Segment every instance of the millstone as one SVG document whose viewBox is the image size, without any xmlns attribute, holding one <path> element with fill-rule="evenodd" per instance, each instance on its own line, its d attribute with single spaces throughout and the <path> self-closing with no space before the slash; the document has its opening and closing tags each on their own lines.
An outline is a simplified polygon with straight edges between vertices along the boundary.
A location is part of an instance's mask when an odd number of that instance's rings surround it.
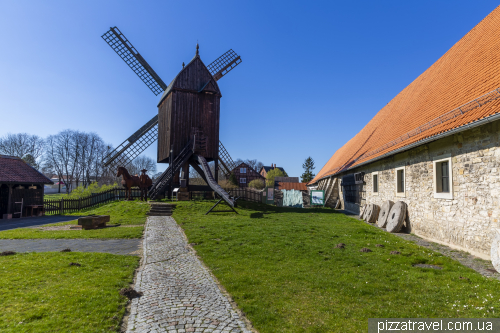
<svg viewBox="0 0 500 333">
<path fill-rule="evenodd" d="M 380 207 L 378 205 L 374 204 L 370 204 L 368 208 L 368 210 L 365 215 L 365 221 L 371 223 L 377 222 L 376 221 L 379 214 Z"/>
<path fill-rule="evenodd" d="M 378 218 L 377 225 L 381 228 L 382 228 L 386 227 L 387 219 L 387 218 L 389 215 L 389 213 L 394 203 L 392 201 L 388 200 L 386 201 L 385 201 L 380 210 L 380 212 Z"/>
<path fill-rule="evenodd" d="M 406 215 L 407 208 L 406 204 L 402 201 L 398 201 L 392 207 L 387 218 L 386 228 L 387 232 L 396 233 L 400 231 L 403 225 Z"/>
<path fill-rule="evenodd" d="M 494 234 L 493 239 L 491 245 L 491 250 L 490 254 L 492 263 L 494 268 L 499 272 L 500 272 L 500 229 L 493 229 Z"/>
<path fill-rule="evenodd" d="M 364 219 L 368 204 L 366 204 L 361 208 L 359 216 L 360 219 Z"/>
</svg>

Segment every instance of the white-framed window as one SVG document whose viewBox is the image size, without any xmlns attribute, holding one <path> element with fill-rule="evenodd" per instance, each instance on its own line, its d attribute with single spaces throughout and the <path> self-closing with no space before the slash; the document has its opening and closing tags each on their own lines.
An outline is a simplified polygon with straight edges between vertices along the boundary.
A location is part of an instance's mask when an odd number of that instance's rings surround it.
<svg viewBox="0 0 500 333">
<path fill-rule="evenodd" d="M 246 184 L 246 178 L 240 178 L 240 183 L 242 184 Z"/>
<path fill-rule="evenodd" d="M 240 173 L 246 173 L 247 171 L 247 169 L 245 168 L 240 168 Z"/>
<path fill-rule="evenodd" d="M 379 176 L 378 172 L 372 172 L 372 194 L 374 195 L 378 195 L 379 189 Z"/>
<path fill-rule="evenodd" d="M 433 176 L 434 194 L 434 198 L 447 199 L 453 199 L 453 188 L 452 165 L 451 154 L 445 154 L 433 158 Z"/>
<path fill-rule="evenodd" d="M 405 197 L 406 185 L 405 179 L 406 177 L 405 172 L 405 168 L 404 166 L 395 169 L 396 175 L 395 174 L 396 186 L 396 196 L 401 197 Z"/>
</svg>

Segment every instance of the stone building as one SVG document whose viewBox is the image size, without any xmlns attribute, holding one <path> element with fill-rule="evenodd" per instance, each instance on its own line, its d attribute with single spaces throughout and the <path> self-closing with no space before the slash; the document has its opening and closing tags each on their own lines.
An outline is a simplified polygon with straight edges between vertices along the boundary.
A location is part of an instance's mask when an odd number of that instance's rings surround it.
<svg viewBox="0 0 500 333">
<path fill-rule="evenodd" d="M 340 201 L 342 208 L 358 214 L 363 204 L 372 203 L 380 206 L 386 201 L 403 201 L 408 205 L 407 226 L 412 232 L 424 238 L 472 253 L 488 260 L 494 229 L 500 228 L 500 55 L 500 8 L 499 6 L 376 114 L 361 131 L 336 152 L 309 185 L 325 190 L 329 207 Z"/>
</svg>

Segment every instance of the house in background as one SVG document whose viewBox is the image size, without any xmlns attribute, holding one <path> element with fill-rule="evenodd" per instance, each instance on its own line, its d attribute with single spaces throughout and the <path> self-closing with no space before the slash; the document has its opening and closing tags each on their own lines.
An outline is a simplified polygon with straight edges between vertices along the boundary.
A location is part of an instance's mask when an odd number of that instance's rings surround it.
<svg viewBox="0 0 500 333">
<path fill-rule="evenodd" d="M 251 181 L 256 179 L 260 179 L 265 182 L 265 178 L 251 167 L 247 164 L 243 162 L 244 163 L 241 163 L 232 170 L 232 172 L 235 176 L 239 187 L 242 188 L 248 187 L 248 185 Z"/>
<path fill-rule="evenodd" d="M 53 184 L 53 182 L 38 171 L 26 163 L 21 158 L 10 156 L 0 155 L 0 218 L 7 219 L 14 217 L 26 216 L 27 211 L 26 208 L 30 208 L 43 206 L 44 184 Z M 20 211 L 22 214 L 15 214 Z M 40 214 L 44 211 L 39 210 Z"/>
<path fill-rule="evenodd" d="M 259 174 L 265 178 L 266 178 L 268 172 L 271 170 L 276 168 L 280 170 L 284 173 L 285 173 L 285 170 L 281 167 L 276 167 L 276 164 L 271 164 L 271 166 L 264 166 L 259 170 Z"/>
</svg>

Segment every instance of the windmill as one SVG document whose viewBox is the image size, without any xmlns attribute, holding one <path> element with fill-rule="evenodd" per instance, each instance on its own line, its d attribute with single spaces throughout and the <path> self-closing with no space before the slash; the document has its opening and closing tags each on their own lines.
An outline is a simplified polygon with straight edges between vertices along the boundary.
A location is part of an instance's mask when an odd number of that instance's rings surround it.
<svg viewBox="0 0 500 333">
<path fill-rule="evenodd" d="M 114 169 L 119 166 L 126 166 L 144 151 L 154 142 L 158 140 L 158 162 L 170 164 L 153 186 L 149 193 L 150 197 L 154 199 L 173 186 L 180 185 L 181 190 L 187 191 L 189 180 L 189 165 L 196 169 L 211 188 L 233 207 L 234 203 L 227 193 L 217 183 L 217 172 L 213 178 L 207 162 L 214 161 L 217 171 L 219 163 L 224 174 L 228 175 L 235 166 L 228 152 L 219 140 L 220 92 L 217 82 L 241 62 L 241 58 L 231 49 L 207 66 L 200 59 L 198 45 L 194 57 L 177 75 L 168 86 L 163 81 L 117 27 L 113 27 L 101 36 L 109 45 L 139 77 L 155 95 L 162 94 L 158 108 L 158 114 L 140 128 L 103 159 L 104 166 Z M 179 180 L 179 170 L 182 174 Z"/>
</svg>

